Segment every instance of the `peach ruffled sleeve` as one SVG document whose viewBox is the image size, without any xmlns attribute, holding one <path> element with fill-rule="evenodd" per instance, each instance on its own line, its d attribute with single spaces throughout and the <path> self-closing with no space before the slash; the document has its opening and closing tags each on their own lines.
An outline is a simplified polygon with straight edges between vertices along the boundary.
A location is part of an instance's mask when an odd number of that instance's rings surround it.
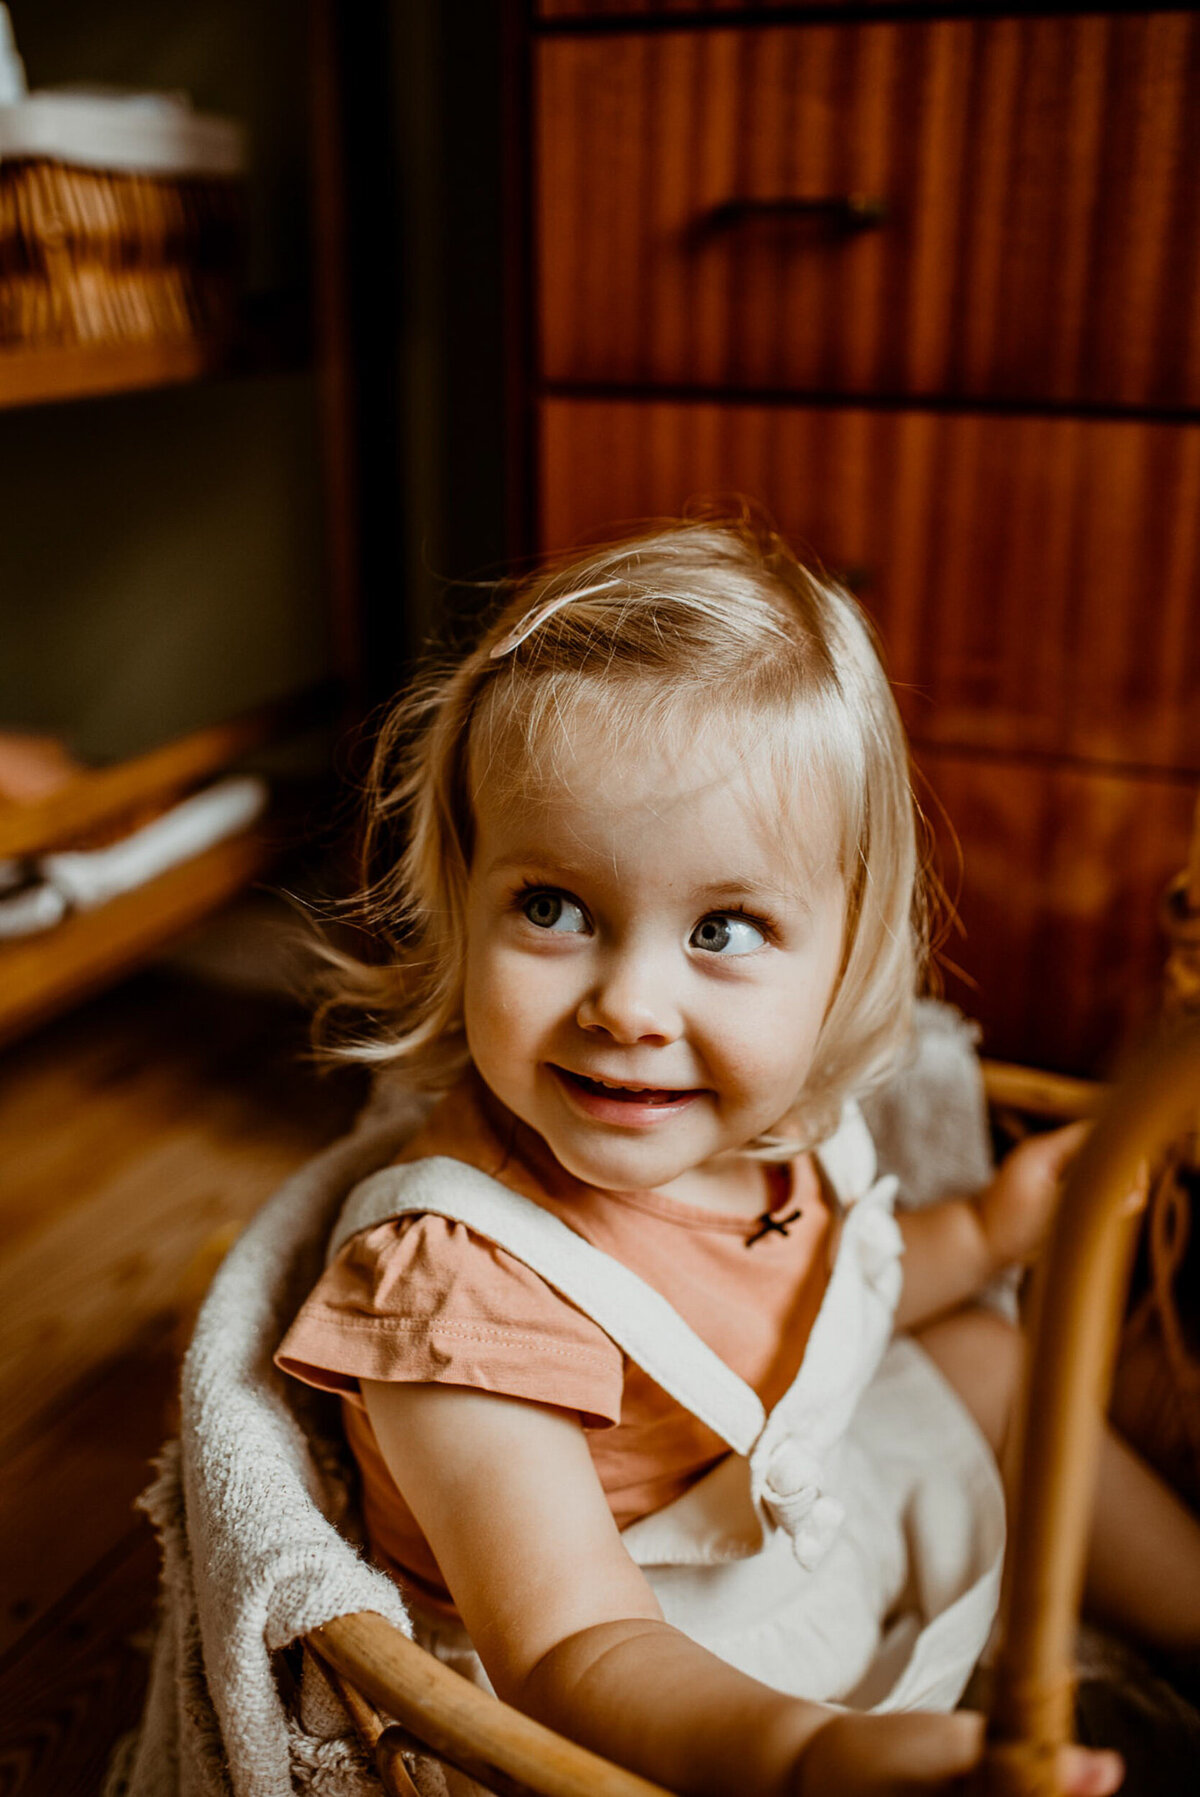
<svg viewBox="0 0 1200 1797">
<path fill-rule="evenodd" d="M 513 1257 L 454 1221 L 431 1215 L 401 1217 L 364 1231 L 346 1244 L 305 1301 L 275 1355 L 280 1369 L 310 1384 L 358 1401 L 358 1380 L 437 1382 L 471 1387 L 548 1404 L 577 1413 L 586 1426 L 600 1426 L 619 1422 L 624 1375 L 623 1353 L 594 1322 Z"/>
</svg>

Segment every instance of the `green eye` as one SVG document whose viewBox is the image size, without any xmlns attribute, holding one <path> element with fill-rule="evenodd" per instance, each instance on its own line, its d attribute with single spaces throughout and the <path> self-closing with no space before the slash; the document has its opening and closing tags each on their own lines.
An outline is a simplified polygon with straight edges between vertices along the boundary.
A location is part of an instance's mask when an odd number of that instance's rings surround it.
<svg viewBox="0 0 1200 1797">
<path fill-rule="evenodd" d="M 528 921 L 539 929 L 559 933 L 584 933 L 587 928 L 587 922 L 581 907 L 566 895 L 550 890 L 539 890 L 528 894 L 523 901 L 522 910 Z"/>
<path fill-rule="evenodd" d="M 717 955 L 726 956 L 747 954 L 764 945 L 767 939 L 763 930 L 749 919 L 738 914 L 714 914 L 700 920 L 689 939 L 690 946 Z"/>
</svg>

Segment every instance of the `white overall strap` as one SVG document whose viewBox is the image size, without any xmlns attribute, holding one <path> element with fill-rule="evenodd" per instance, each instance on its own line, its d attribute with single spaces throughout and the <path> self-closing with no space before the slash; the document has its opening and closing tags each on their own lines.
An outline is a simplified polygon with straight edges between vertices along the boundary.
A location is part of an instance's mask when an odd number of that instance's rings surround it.
<svg viewBox="0 0 1200 1797">
<path fill-rule="evenodd" d="M 837 1130 L 816 1153 L 846 1213 L 837 1258 L 794 1382 L 775 1407 L 751 1456 L 751 1492 L 758 1511 L 790 1536 L 796 1560 L 811 1571 L 827 1553 L 844 1520 L 844 1505 L 828 1490 L 830 1454 L 835 1451 L 886 1349 L 900 1285 L 899 1255 L 903 1243 L 891 1212 L 897 1183 L 891 1175 L 879 1179 L 873 1141 L 857 1104 L 848 1102 Z"/>
<path fill-rule="evenodd" d="M 844 1433 L 861 1393 L 873 1375 L 892 1333 L 892 1320 L 901 1284 L 899 1257 L 903 1244 L 892 1211 L 898 1183 L 892 1175 L 878 1176 L 873 1140 L 856 1102 L 846 1103 L 837 1131 L 815 1152 L 845 1214 L 837 1256 L 796 1377 L 776 1406 L 759 1445 L 759 1458 L 784 1432 L 802 1438 L 813 1452 L 825 1453 Z"/>
<path fill-rule="evenodd" d="M 632 1270 L 581 1237 L 553 1214 L 472 1166 L 441 1156 L 382 1169 L 359 1184 L 348 1198 L 330 1243 L 330 1258 L 356 1233 L 397 1216 L 413 1213 L 435 1214 L 460 1223 L 521 1261 L 588 1316 L 666 1392 L 740 1454 L 748 1457 L 765 1424 L 765 1411 L 756 1393 L 715 1354 L 657 1291 Z"/>
<path fill-rule="evenodd" d="M 844 1104 L 837 1128 L 814 1152 L 842 1205 L 849 1206 L 867 1194 L 876 1180 L 877 1164 L 874 1142 L 857 1101 L 849 1098 Z"/>
</svg>

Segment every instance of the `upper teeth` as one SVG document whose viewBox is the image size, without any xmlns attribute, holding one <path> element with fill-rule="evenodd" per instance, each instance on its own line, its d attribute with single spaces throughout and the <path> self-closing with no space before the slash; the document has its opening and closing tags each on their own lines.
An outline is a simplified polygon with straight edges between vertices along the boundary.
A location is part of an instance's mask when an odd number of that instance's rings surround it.
<svg viewBox="0 0 1200 1797">
<path fill-rule="evenodd" d="M 667 1088 L 637 1085 L 616 1081 L 593 1075 L 584 1077 L 589 1078 L 595 1083 L 601 1084 L 612 1089 L 636 1092 L 666 1090 Z"/>
</svg>

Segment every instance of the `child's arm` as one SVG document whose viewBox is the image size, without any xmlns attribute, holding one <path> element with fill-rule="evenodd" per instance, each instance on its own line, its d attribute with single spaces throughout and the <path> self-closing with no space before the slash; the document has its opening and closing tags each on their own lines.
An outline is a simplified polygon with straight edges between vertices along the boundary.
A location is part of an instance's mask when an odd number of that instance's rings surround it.
<svg viewBox="0 0 1200 1797">
<path fill-rule="evenodd" d="M 1048 1230 L 1065 1168 L 1084 1140 L 1088 1126 L 1081 1123 L 1025 1140 L 1006 1157 L 989 1185 L 973 1199 L 953 1199 L 897 1215 L 905 1243 L 904 1282 L 896 1316 L 897 1329 L 910 1329 L 975 1297 L 1003 1268 L 1033 1259 Z"/>
<path fill-rule="evenodd" d="M 363 1383 L 364 1398 L 384 1459 L 425 1535 L 499 1696 L 537 1719 L 673 1791 L 701 1797 L 800 1797 L 948 1789 L 975 1762 L 982 1741 L 979 1717 L 918 1715 L 877 1718 L 833 1714 L 822 1706 L 786 1697 L 729 1667 L 666 1623 L 652 1591 L 621 1543 L 578 1422 L 563 1411 L 452 1386 Z M 1113 1791 L 1118 1775 L 1111 1757 L 1078 1754 L 1066 1770 L 1075 1793 Z"/>
</svg>

